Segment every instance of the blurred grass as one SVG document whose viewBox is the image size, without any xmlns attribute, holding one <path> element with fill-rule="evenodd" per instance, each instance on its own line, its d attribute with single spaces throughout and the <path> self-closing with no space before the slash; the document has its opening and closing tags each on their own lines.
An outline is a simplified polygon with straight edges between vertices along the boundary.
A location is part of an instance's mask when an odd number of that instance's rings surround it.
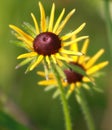
<svg viewBox="0 0 112 130">
<path fill-rule="evenodd" d="M 13 129 L 18 130 L 30 130 L 28 128 L 22 125 L 16 121 L 10 116 L 9 115 L 2 111 L 0 111 L 0 130 L 15 130 Z M 8 127 L 7 128 L 7 126 L 8 126 Z"/>
<path fill-rule="evenodd" d="M 24 21 L 33 23 L 30 14 L 32 12 L 34 12 L 39 20 L 38 0 L 32 1 L 26 0 L 22 1 L 18 0 L 2 0 L 0 6 L 0 90 L 2 90 L 8 98 L 15 102 L 14 103 L 18 105 L 21 109 L 29 118 L 34 126 L 40 130 L 62 130 L 64 125 L 63 124 L 64 122 L 60 103 L 58 99 L 54 100 L 51 98 L 52 92 L 46 93 L 44 92 L 42 87 L 37 86 L 36 82 L 40 79 L 35 74 L 35 72 L 31 72 L 26 75 L 24 73 L 26 66 L 17 70 L 14 69 L 16 65 L 19 61 L 16 60 L 17 55 L 21 53 L 23 50 L 13 45 L 10 41 L 15 39 L 11 32 L 8 26 L 10 24 L 16 24 L 19 28 Z M 58 0 L 53 0 L 56 4 L 56 18 L 63 7 L 66 7 L 67 11 L 66 12 L 70 11 L 72 8 L 76 8 L 76 14 L 71 18 L 63 32 L 64 33 L 72 30 L 73 29 L 78 27 L 81 23 L 86 22 L 87 24 L 84 30 L 79 35 L 90 35 L 90 44 L 88 52 L 91 56 L 93 54 L 101 48 L 105 48 L 106 52 L 101 58 L 100 60 L 110 60 L 109 46 L 108 43 L 104 20 L 102 16 L 102 11 L 100 7 L 100 1 L 96 0 L 91 1 L 87 0 L 71 0 L 73 1 L 66 0 L 62 1 Z M 103 94 L 95 93 L 91 96 L 87 92 L 87 97 L 89 97 L 88 101 L 95 119 L 95 121 L 98 125 L 102 123 L 104 111 L 105 111 L 107 102 L 106 97 L 106 93 Z M 79 107 L 74 101 L 72 96 L 70 101 L 72 114 L 74 119 L 73 120 L 74 128 L 81 130 L 86 130 L 85 123 Z M 101 80 L 97 80 L 97 84 L 105 89 L 109 86 L 107 78 L 108 78 L 107 73 L 105 78 L 98 78 Z M 43 3 L 48 15 L 49 15 L 52 0 L 42 0 Z M 40 65 L 36 70 L 42 69 Z M 108 68 L 104 70 L 108 73 Z"/>
</svg>

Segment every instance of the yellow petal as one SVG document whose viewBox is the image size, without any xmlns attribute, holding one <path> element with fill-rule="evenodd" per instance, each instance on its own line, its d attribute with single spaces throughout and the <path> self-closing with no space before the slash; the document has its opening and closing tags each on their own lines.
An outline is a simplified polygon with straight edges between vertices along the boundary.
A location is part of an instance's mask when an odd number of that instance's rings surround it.
<svg viewBox="0 0 112 130">
<path fill-rule="evenodd" d="M 74 90 L 75 86 L 75 84 L 74 83 L 70 84 L 69 88 L 70 87 L 66 95 L 67 100 L 68 99 Z"/>
<path fill-rule="evenodd" d="M 84 54 L 85 54 L 85 55 L 80 57 L 79 58 L 78 63 L 81 64 L 85 61 L 85 58 L 86 56 L 85 57 L 86 54 L 89 43 L 89 39 L 86 39 L 83 45 L 81 52 Z"/>
<path fill-rule="evenodd" d="M 47 76 L 46 75 L 45 72 L 39 71 L 37 71 L 37 74 L 43 77 Z M 51 79 L 53 79 L 54 77 L 53 73 L 49 73 L 48 78 L 49 79 L 53 78 Z"/>
<path fill-rule="evenodd" d="M 53 33 L 56 33 L 56 31 L 62 19 L 65 12 L 65 9 L 63 9 L 56 22 L 53 29 Z"/>
<path fill-rule="evenodd" d="M 76 82 L 76 87 L 80 87 L 82 83 L 80 82 Z"/>
<path fill-rule="evenodd" d="M 78 53 L 78 43 L 76 42 L 74 42 L 75 43 L 70 45 L 70 50 L 77 51 Z M 76 35 L 73 35 L 71 39 L 73 41 L 76 39 Z"/>
<path fill-rule="evenodd" d="M 62 39 L 63 41 L 68 39 L 74 35 L 76 35 L 78 33 L 85 27 L 86 23 L 82 23 L 84 24 L 80 25 L 80 27 L 79 27 L 72 32 L 65 35 L 61 37 L 61 41 Z"/>
<path fill-rule="evenodd" d="M 84 82 L 91 82 L 91 80 L 87 77 L 84 76 L 83 79 Z"/>
<path fill-rule="evenodd" d="M 30 52 L 28 53 L 22 54 L 17 57 L 17 59 L 28 58 L 32 57 L 37 56 L 37 53 L 35 52 Z"/>
<path fill-rule="evenodd" d="M 51 13 L 49 23 L 48 31 L 52 32 L 52 30 L 54 19 L 55 6 L 54 2 L 52 6 Z"/>
<path fill-rule="evenodd" d="M 45 80 L 43 81 L 39 81 L 38 84 L 41 85 L 47 86 L 50 85 L 56 85 L 57 84 L 55 80 Z"/>
<path fill-rule="evenodd" d="M 62 53 L 72 55 L 78 56 L 82 56 L 84 54 L 80 52 L 76 52 L 67 50 L 61 48 L 60 51 Z"/>
<path fill-rule="evenodd" d="M 80 41 L 84 39 L 87 39 L 89 37 L 87 36 L 82 36 L 80 37 L 79 37 L 73 40 L 66 42 L 63 43 L 62 46 L 68 46 L 72 44 Z"/>
<path fill-rule="evenodd" d="M 74 91 L 75 85 L 73 82 L 70 86 L 70 90 L 68 91 L 72 91 L 70 92 Z"/>
<path fill-rule="evenodd" d="M 103 62 L 102 62 L 98 64 L 87 70 L 87 74 L 90 75 L 98 71 L 108 65 L 109 62 L 107 61 Z"/>
<path fill-rule="evenodd" d="M 88 77 L 84 76 L 82 80 L 84 83 L 91 82 L 94 86 L 95 85 L 95 81 L 94 77 L 88 75 Z M 82 85 L 85 87 L 86 87 L 85 84 Z"/>
<path fill-rule="evenodd" d="M 13 25 L 9 25 L 9 27 L 13 29 L 15 31 L 20 35 L 29 41 L 31 42 L 29 43 L 32 43 L 34 39 L 34 38 L 27 34 L 17 27 Z"/>
<path fill-rule="evenodd" d="M 77 29 L 76 29 L 74 33 L 75 33 L 75 35 L 78 33 L 85 27 L 86 23 L 81 24 Z"/>
<path fill-rule="evenodd" d="M 37 74 L 43 77 L 45 77 L 45 73 L 41 71 L 37 71 Z"/>
<path fill-rule="evenodd" d="M 75 43 L 70 45 L 70 50 L 77 52 L 79 51 L 78 47 L 78 43 L 77 42 L 73 42 Z M 76 61 L 77 63 L 78 57 L 79 56 L 71 56 L 75 63 Z M 73 40 L 77 37 L 75 36 L 76 35 L 72 36 L 71 40 Z"/>
<path fill-rule="evenodd" d="M 16 35 L 17 39 L 21 40 L 21 42 L 22 40 L 24 45 L 25 43 L 25 48 L 26 48 L 31 51 L 34 51 L 33 45 L 31 41 L 30 41 L 25 38 L 18 35 Z"/>
<path fill-rule="evenodd" d="M 64 60 L 65 61 L 69 61 L 70 59 L 68 56 L 68 55 L 61 56 L 58 52 L 56 55 L 57 59 Z"/>
<path fill-rule="evenodd" d="M 30 70 L 31 71 L 41 62 L 44 56 L 42 55 L 40 55 L 35 62 L 31 65 Z"/>
<path fill-rule="evenodd" d="M 86 69 L 90 68 L 97 60 L 104 52 L 104 49 L 102 49 L 96 53 L 92 58 L 89 58 L 91 59 L 87 62 L 85 68 L 86 66 Z"/>
<path fill-rule="evenodd" d="M 51 55 L 51 57 L 54 63 L 56 64 L 57 63 L 56 59 L 54 55 Z"/>
<path fill-rule="evenodd" d="M 46 31 L 46 23 L 45 12 L 42 4 L 40 3 L 42 2 L 39 2 L 39 6 L 41 15 L 41 31 L 44 32 Z"/>
<path fill-rule="evenodd" d="M 48 64 L 49 65 L 50 65 L 50 61 L 49 56 L 47 56 L 45 57 Z"/>
<path fill-rule="evenodd" d="M 75 86 L 75 84 L 73 82 L 71 85 L 70 83 L 70 88 L 67 93 L 67 98 L 69 98 L 69 97 L 74 90 Z"/>
<path fill-rule="evenodd" d="M 33 13 L 31 13 L 32 18 L 35 26 L 36 32 L 38 35 L 39 33 L 39 29 L 37 21 Z"/>
<path fill-rule="evenodd" d="M 61 32 L 67 22 L 74 13 L 75 11 L 75 9 L 73 9 L 65 18 L 59 27 L 56 32 L 57 35 Z"/>
</svg>

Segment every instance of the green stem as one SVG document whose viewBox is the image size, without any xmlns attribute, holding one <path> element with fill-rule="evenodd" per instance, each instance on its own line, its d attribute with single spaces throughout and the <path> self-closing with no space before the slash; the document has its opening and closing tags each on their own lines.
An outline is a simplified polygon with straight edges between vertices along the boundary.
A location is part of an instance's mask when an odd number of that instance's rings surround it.
<svg viewBox="0 0 112 130">
<path fill-rule="evenodd" d="M 77 88 L 76 91 L 76 98 L 78 102 L 81 107 L 83 113 L 85 117 L 87 125 L 89 130 L 95 130 L 95 128 L 92 116 L 91 115 L 90 111 L 87 105 L 86 98 L 85 100 L 85 95 L 83 93 L 81 88 Z"/>
<path fill-rule="evenodd" d="M 108 38 L 110 46 L 110 51 L 112 57 L 112 22 L 110 17 L 109 4 L 109 0 L 104 0 L 104 6 L 105 18 L 107 31 Z"/>
<path fill-rule="evenodd" d="M 72 127 L 70 115 L 68 103 L 65 95 L 64 89 L 61 82 L 59 73 L 58 72 L 56 69 L 55 65 L 52 63 L 51 67 L 52 65 L 52 69 L 54 73 L 55 77 L 57 81 L 60 92 L 61 99 L 63 107 L 63 109 L 65 120 L 66 130 L 72 130 Z"/>
</svg>

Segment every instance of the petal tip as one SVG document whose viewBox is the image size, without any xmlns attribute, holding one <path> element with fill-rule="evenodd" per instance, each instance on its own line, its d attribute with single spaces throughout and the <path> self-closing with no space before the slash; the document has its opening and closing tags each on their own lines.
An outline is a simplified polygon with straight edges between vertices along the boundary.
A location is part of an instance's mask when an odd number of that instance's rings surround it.
<svg viewBox="0 0 112 130">
<path fill-rule="evenodd" d="M 20 55 L 15 59 L 21 59 L 21 55 Z"/>
<path fill-rule="evenodd" d="M 15 26 L 11 24 L 10 23 L 9 27 L 12 28 Z"/>
<path fill-rule="evenodd" d="M 72 14 L 75 13 L 76 9 L 73 9 L 71 12 Z"/>
<path fill-rule="evenodd" d="M 42 3 L 40 1 L 38 2 L 39 6 L 42 6 Z"/>
</svg>

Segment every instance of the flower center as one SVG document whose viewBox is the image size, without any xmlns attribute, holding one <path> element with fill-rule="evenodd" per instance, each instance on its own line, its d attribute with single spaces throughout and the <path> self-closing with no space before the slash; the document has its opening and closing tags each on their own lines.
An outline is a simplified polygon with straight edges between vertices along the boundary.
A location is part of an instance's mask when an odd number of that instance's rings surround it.
<svg viewBox="0 0 112 130">
<path fill-rule="evenodd" d="M 83 75 L 79 74 L 79 73 L 74 71 L 71 69 L 65 69 L 64 72 L 66 76 L 67 80 L 67 81 L 69 84 L 78 82 L 82 81 Z M 70 62 L 70 64 L 79 66 L 80 68 L 84 69 L 82 66 L 74 62 Z"/>
<path fill-rule="evenodd" d="M 57 35 L 53 33 L 49 32 L 42 32 L 44 33 L 39 33 L 41 34 L 37 35 L 33 42 L 33 45 L 34 49 L 37 53 L 45 56 L 46 55 L 51 56 L 49 55 L 54 54 L 58 52 L 61 47 L 61 41 Z"/>
</svg>

